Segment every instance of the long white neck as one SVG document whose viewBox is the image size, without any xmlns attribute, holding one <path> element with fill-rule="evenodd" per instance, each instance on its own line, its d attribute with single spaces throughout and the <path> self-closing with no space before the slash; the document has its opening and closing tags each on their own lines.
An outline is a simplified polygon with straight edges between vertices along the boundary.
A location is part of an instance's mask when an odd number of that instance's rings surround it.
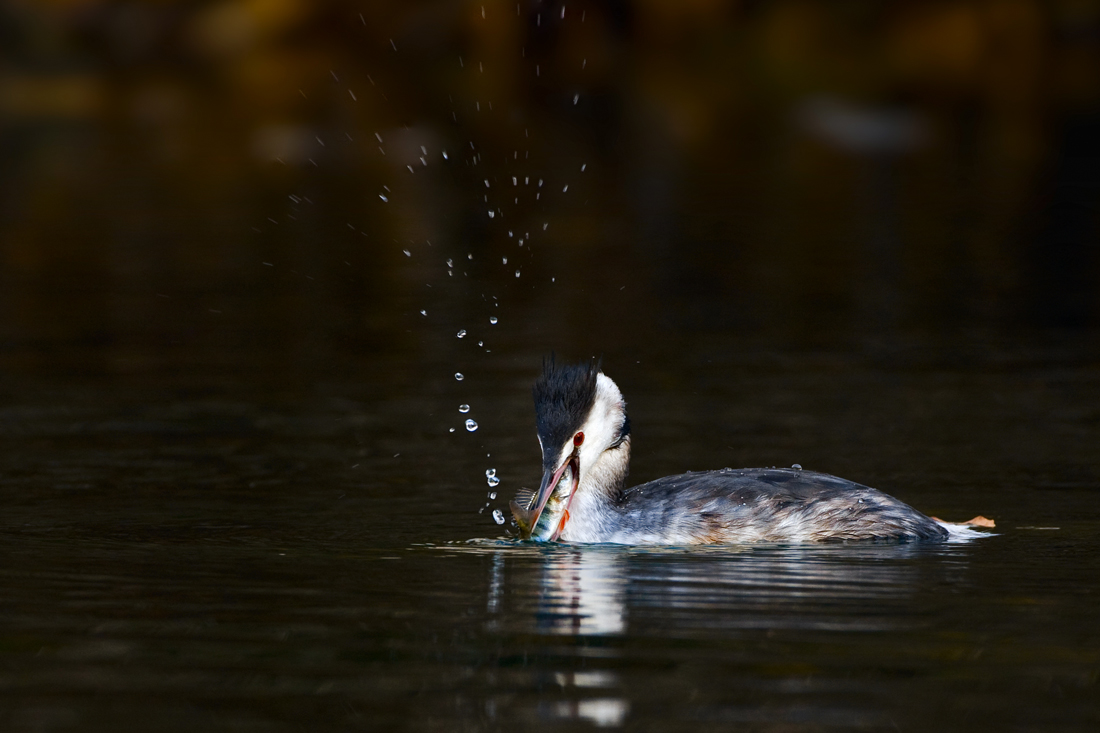
<svg viewBox="0 0 1100 733">
<path fill-rule="evenodd" d="M 578 488 L 569 509 L 570 516 L 562 532 L 561 539 L 568 542 L 602 542 L 617 527 L 615 503 L 620 493 L 625 489 L 629 466 L 631 437 L 627 436 L 618 447 L 604 451 L 586 472 L 583 468 Z"/>
</svg>

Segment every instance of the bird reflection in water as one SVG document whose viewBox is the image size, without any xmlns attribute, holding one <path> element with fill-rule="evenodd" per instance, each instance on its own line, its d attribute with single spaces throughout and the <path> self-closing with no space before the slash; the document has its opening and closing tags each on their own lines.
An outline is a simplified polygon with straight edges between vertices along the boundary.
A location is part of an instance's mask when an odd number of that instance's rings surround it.
<svg viewBox="0 0 1100 733">
<path fill-rule="evenodd" d="M 544 633 L 580 636 L 622 635 L 626 629 L 624 595 L 626 584 L 626 571 L 621 553 L 575 550 L 553 554 L 547 558 L 542 579 L 542 592 L 536 617 L 536 627 Z M 601 727 L 619 727 L 629 713 L 629 703 L 625 698 L 610 696 L 588 697 L 596 690 L 611 691 L 622 687 L 619 675 L 611 670 L 556 671 L 554 680 L 571 699 L 554 703 L 547 710 L 554 718 L 585 720 Z"/>
<path fill-rule="evenodd" d="M 852 624 L 865 631 L 871 626 L 895 626 L 909 617 L 906 609 L 921 572 L 914 561 L 920 556 L 942 556 L 938 568 L 949 576 L 965 570 L 962 549 L 898 545 L 894 546 L 832 547 L 783 546 L 692 550 L 591 547 L 556 551 L 544 555 L 537 604 L 532 620 L 540 633 L 585 636 L 632 636 L 648 633 L 653 624 L 681 633 L 710 628 L 837 628 Z"/>
<path fill-rule="evenodd" d="M 936 600 L 919 592 L 933 574 L 939 586 L 966 587 L 969 561 L 966 545 L 903 545 L 798 545 L 677 549 L 606 546 L 522 546 L 496 550 L 490 567 L 488 609 L 505 631 L 544 636 L 538 648 L 541 669 L 532 681 L 539 699 L 526 712 L 540 719 L 569 719 L 612 728 L 646 716 L 646 706 L 655 702 L 635 695 L 621 673 L 631 669 L 634 655 L 675 639 L 677 645 L 701 643 L 692 656 L 700 664 L 707 665 L 711 641 L 719 648 L 748 648 L 772 661 L 790 653 L 792 642 L 800 646 L 802 667 L 819 670 L 811 684 L 847 684 L 829 677 L 831 651 L 839 641 L 865 640 L 867 632 L 906 631 L 926 624 L 927 604 Z M 761 711 L 751 699 L 733 701 L 727 688 L 699 679 L 697 705 L 700 713 L 763 722 L 780 722 L 787 713 L 781 709 Z M 748 666 L 742 681 L 790 695 L 789 678 L 775 678 L 773 667 L 757 674 Z M 805 713 L 827 719 L 836 705 L 817 698 Z M 869 709 L 871 720 L 888 714 L 885 710 Z"/>
<path fill-rule="evenodd" d="M 574 635 L 608 635 L 624 633 L 626 625 L 623 595 L 626 584 L 626 574 L 622 554 L 613 552 L 572 550 L 548 556 L 543 572 L 542 589 L 536 623 L 539 630 L 546 633 Z"/>
<path fill-rule="evenodd" d="M 604 551 L 600 548 L 556 549 L 545 553 L 537 586 L 526 590 L 537 598 L 531 619 L 536 632 L 551 635 L 599 638 L 623 635 L 626 629 L 624 597 L 627 579 L 624 554 L 618 550 Z M 582 720 L 600 727 L 620 727 L 626 719 L 631 706 L 627 698 L 613 694 L 624 688 L 619 675 L 615 670 L 588 669 L 554 671 L 547 680 L 560 688 L 560 699 L 539 701 L 535 713 L 540 719 Z M 501 597 L 504 587 L 504 552 L 494 553 L 490 569 L 488 610 L 491 615 L 501 612 Z M 617 645 L 607 645 L 598 648 L 600 656 L 618 656 Z M 590 668 L 594 660 L 585 660 Z"/>
</svg>

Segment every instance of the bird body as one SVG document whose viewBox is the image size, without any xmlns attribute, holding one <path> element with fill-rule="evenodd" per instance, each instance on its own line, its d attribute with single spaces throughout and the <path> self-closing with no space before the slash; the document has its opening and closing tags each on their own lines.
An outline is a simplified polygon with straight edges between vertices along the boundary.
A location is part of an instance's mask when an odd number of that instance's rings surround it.
<svg viewBox="0 0 1100 733">
<path fill-rule="evenodd" d="M 834 540 L 947 540 L 948 532 L 942 525 L 900 501 L 880 491 L 830 475 L 796 469 L 753 469 L 704 471 L 666 477 L 629 488 L 609 502 L 582 502 L 583 494 L 578 495 L 574 510 L 559 535 L 563 541 L 674 545 L 769 542 L 783 543 Z"/>
<path fill-rule="evenodd" d="M 560 367 L 550 358 L 534 387 L 537 431 L 543 455 L 543 477 L 538 491 L 521 491 L 511 506 L 523 539 L 588 543 L 684 545 L 725 543 L 847 541 L 945 541 L 951 536 L 947 526 L 881 491 L 833 476 L 795 468 L 726 469 L 669 476 L 628 488 L 626 484 L 631 446 L 630 424 L 620 390 L 594 363 Z"/>
</svg>

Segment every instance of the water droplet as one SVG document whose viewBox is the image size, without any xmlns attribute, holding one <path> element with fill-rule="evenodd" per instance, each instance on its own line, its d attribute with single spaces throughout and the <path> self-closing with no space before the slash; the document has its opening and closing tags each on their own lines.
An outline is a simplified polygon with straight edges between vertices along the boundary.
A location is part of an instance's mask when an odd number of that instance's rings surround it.
<svg viewBox="0 0 1100 733">
<path fill-rule="evenodd" d="M 449 429 L 450 434 L 451 433 L 455 432 L 455 427 L 454 429 L 453 427 Z"/>
<path fill-rule="evenodd" d="M 508 232 L 508 237 L 511 238 L 513 237 L 513 232 L 514 231 L 510 230 Z"/>
<path fill-rule="evenodd" d="M 457 381 L 461 381 L 464 379 L 464 375 L 461 373 L 457 373 L 456 372 L 455 377 Z"/>
<path fill-rule="evenodd" d="M 802 466 L 800 464 L 796 463 L 792 465 L 792 468 L 799 471 L 802 470 Z"/>
<path fill-rule="evenodd" d="M 473 260 L 473 255 L 474 254 L 470 253 L 468 255 L 468 260 Z"/>
<path fill-rule="evenodd" d="M 426 316 L 427 314 L 426 310 L 422 310 L 424 309 L 420 310 L 421 315 Z"/>
<path fill-rule="evenodd" d="M 515 277 L 518 278 L 522 275 L 521 274 L 520 270 L 516 270 L 515 273 Z"/>
<path fill-rule="evenodd" d="M 861 498 L 862 499 L 858 499 L 858 503 L 862 504 L 863 502 L 864 504 L 864 500 Z"/>
<path fill-rule="evenodd" d="M 468 413 L 470 410 L 470 406 L 467 404 L 461 404 L 458 409 L 460 413 Z"/>
<path fill-rule="evenodd" d="M 445 160 L 448 159 L 448 154 L 446 150 L 442 151 L 442 156 Z"/>
<path fill-rule="evenodd" d="M 578 105 L 577 104 L 579 100 L 579 93 L 578 93 L 574 95 L 573 102 L 574 105 Z"/>
<path fill-rule="evenodd" d="M 489 210 L 488 213 L 489 218 L 494 218 L 495 216 L 495 211 L 491 210 Z"/>
<path fill-rule="evenodd" d="M 498 323 L 498 318 L 495 316 L 491 316 L 489 319 L 490 324 L 494 324 L 494 325 Z"/>
<path fill-rule="evenodd" d="M 580 171 L 583 172 L 586 170 L 586 165 L 588 164 L 584 163 L 586 164 L 582 164 Z"/>
<path fill-rule="evenodd" d="M 502 260 L 503 264 L 507 264 L 508 259 L 506 258 L 508 257 L 502 257 Z"/>
<path fill-rule="evenodd" d="M 490 187 L 490 184 L 488 180 L 486 179 L 485 178 L 484 183 L 485 187 L 488 188 Z"/>
<path fill-rule="evenodd" d="M 457 338 L 462 339 L 460 338 L 464 338 L 467 334 L 467 331 L 464 329 L 457 331 Z"/>
<path fill-rule="evenodd" d="M 405 249 L 404 248 L 403 252 L 407 257 L 411 257 L 411 253 L 409 250 Z"/>
<path fill-rule="evenodd" d="M 446 262 L 448 268 L 452 268 L 453 266 L 453 259 L 447 259 Z"/>
<path fill-rule="evenodd" d="M 486 478 L 487 477 L 488 478 L 495 477 L 497 472 L 495 468 L 490 468 L 485 471 Z"/>
<path fill-rule="evenodd" d="M 563 188 L 563 193 L 568 191 L 568 184 L 566 184 Z"/>
<path fill-rule="evenodd" d="M 498 497 L 496 492 L 490 492 L 489 491 L 488 496 L 490 500 L 494 500 Z"/>
<path fill-rule="evenodd" d="M 478 341 L 478 345 L 479 347 L 483 347 L 484 346 L 484 342 L 482 341 Z"/>
<path fill-rule="evenodd" d="M 466 429 L 470 432 L 475 432 L 478 428 L 478 424 L 472 419 L 467 419 L 465 423 Z"/>
<path fill-rule="evenodd" d="M 503 513 L 500 509 L 494 509 L 492 515 L 495 522 L 499 525 L 504 524 L 505 520 Z"/>
<path fill-rule="evenodd" d="M 500 479 L 495 476 L 487 478 L 487 483 L 490 487 L 494 487 L 500 484 Z"/>
<path fill-rule="evenodd" d="M 388 198 L 384 195 L 383 194 L 379 194 L 379 198 L 384 202 L 388 202 Z"/>
</svg>

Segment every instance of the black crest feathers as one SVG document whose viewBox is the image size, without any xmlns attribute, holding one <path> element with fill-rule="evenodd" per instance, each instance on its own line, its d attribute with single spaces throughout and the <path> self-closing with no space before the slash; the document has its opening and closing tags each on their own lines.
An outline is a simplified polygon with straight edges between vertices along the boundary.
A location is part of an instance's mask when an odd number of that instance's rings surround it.
<svg viewBox="0 0 1100 733">
<path fill-rule="evenodd" d="M 537 431 L 543 446 L 549 460 L 557 460 L 556 451 L 581 428 L 595 401 L 598 375 L 600 371 L 600 362 L 594 361 L 572 365 L 558 365 L 552 355 L 544 360 L 542 374 L 533 385 Z"/>
</svg>

